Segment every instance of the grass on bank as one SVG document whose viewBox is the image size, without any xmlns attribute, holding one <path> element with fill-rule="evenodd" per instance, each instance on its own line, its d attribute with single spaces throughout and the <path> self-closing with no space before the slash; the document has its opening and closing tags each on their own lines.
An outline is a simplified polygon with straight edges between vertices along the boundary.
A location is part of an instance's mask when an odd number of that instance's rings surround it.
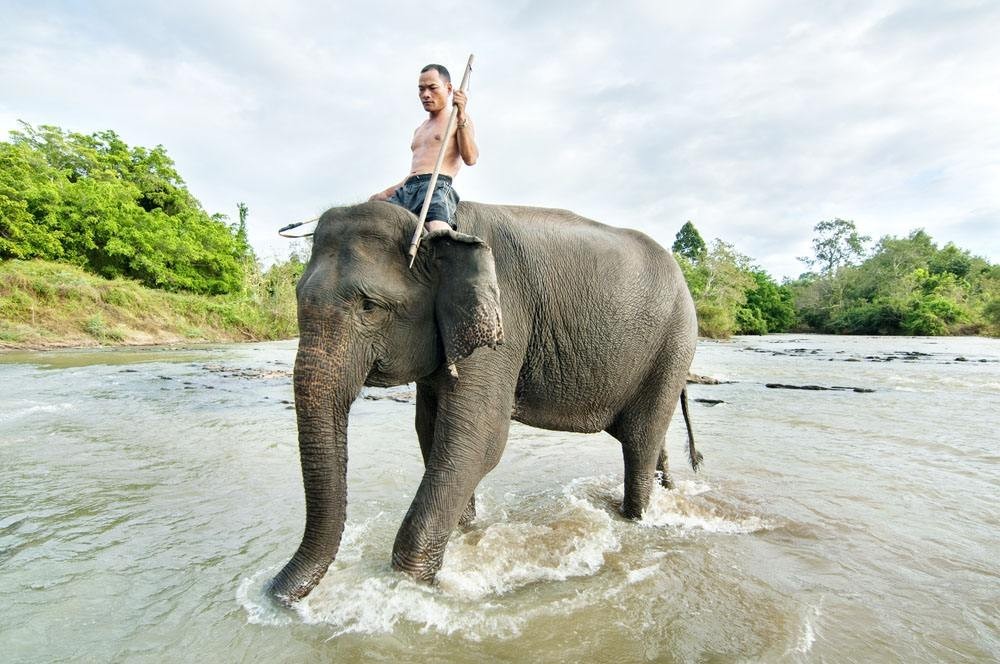
<svg viewBox="0 0 1000 664">
<path fill-rule="evenodd" d="M 46 347 L 269 340 L 294 337 L 297 333 L 294 278 L 267 278 L 259 274 L 248 282 L 240 295 L 211 296 L 153 290 L 127 279 L 106 280 L 69 264 L 42 261 L 7 260 L 0 263 L 0 348 L 42 348 Z"/>
</svg>

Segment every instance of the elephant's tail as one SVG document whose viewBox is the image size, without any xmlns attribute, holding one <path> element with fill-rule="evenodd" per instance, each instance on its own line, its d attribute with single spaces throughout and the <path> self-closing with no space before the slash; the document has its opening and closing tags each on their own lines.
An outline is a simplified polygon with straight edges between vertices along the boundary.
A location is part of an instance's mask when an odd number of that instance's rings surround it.
<svg viewBox="0 0 1000 664">
<path fill-rule="evenodd" d="M 688 443 L 687 449 L 689 462 L 693 470 L 697 471 L 703 460 L 703 455 L 696 450 L 694 438 L 690 420 L 686 387 L 681 392 L 680 400 L 687 433 Z"/>
</svg>

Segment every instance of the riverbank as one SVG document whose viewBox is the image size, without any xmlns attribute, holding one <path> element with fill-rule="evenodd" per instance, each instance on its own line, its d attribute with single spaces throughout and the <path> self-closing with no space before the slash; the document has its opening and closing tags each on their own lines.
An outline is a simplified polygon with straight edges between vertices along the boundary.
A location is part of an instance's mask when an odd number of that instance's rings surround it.
<svg viewBox="0 0 1000 664">
<path fill-rule="evenodd" d="M 286 339 L 297 335 L 293 284 L 277 288 L 272 284 L 249 284 L 240 295 L 208 296 L 148 289 L 131 280 L 100 278 L 72 265 L 43 261 L 8 260 L 0 264 L 0 349 L 38 349 L 113 345 L 118 346 L 187 343 L 208 343 Z"/>
</svg>

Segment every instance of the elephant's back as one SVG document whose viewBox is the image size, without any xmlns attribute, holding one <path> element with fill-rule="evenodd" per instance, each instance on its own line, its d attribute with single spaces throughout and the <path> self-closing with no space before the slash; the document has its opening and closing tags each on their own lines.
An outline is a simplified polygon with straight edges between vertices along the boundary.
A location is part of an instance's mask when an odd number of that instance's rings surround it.
<svg viewBox="0 0 1000 664">
<path fill-rule="evenodd" d="M 543 272 L 554 268 L 563 274 L 574 274 L 583 279 L 595 268 L 603 270 L 606 278 L 618 273 L 625 277 L 634 269 L 655 270 L 649 277 L 673 277 L 676 263 L 670 253 L 646 234 L 633 229 L 609 226 L 564 209 L 462 202 L 459 207 L 457 220 L 461 231 L 484 238 L 493 249 L 499 263 L 508 255 L 520 263 L 519 269 L 538 270 L 538 277 L 545 279 Z"/>
<path fill-rule="evenodd" d="M 499 278 L 504 274 L 524 291 L 552 303 L 564 302 L 567 306 L 595 304 L 603 304 L 614 307 L 627 306 L 632 296 L 643 297 L 647 308 L 660 309 L 659 305 L 667 305 L 662 314 L 667 315 L 673 307 L 673 301 L 683 290 L 683 276 L 671 253 L 647 235 L 637 230 L 610 226 L 562 209 L 468 203 L 460 204 L 459 230 L 484 238 L 493 250 Z"/>
<path fill-rule="evenodd" d="M 493 247 L 507 333 L 525 353 L 518 386 L 518 410 L 536 426 L 597 431 L 642 387 L 652 364 L 679 333 L 688 334 L 690 297 L 677 264 L 665 249 L 640 232 L 607 226 L 564 210 L 468 204 L 476 219 L 460 230 L 480 235 Z M 546 404 L 535 411 L 531 404 Z"/>
</svg>

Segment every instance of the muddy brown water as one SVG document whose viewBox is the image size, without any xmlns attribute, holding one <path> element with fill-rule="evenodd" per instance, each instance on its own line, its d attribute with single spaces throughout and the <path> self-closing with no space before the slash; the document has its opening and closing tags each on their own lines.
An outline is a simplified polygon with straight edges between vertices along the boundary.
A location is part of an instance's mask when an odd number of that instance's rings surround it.
<svg viewBox="0 0 1000 664">
<path fill-rule="evenodd" d="M 686 466 L 680 417 L 667 435 L 677 489 L 657 490 L 642 524 L 618 517 L 622 473 L 620 448 L 611 437 L 543 431 L 514 424 L 503 460 L 478 490 L 480 515 L 472 530 L 452 536 L 437 586 L 416 585 L 388 565 L 392 540 L 421 476 L 420 456 L 406 397 L 357 401 L 351 415 L 348 522 L 340 555 L 318 588 L 295 612 L 275 608 L 263 594 L 264 584 L 293 552 L 301 535 L 303 511 L 290 378 L 295 342 L 174 350 L 108 350 L 0 353 L 0 659 L 13 662 L 94 661 L 428 661 L 523 662 L 734 661 L 979 662 L 1000 658 L 1000 341 L 983 339 L 846 338 L 783 335 L 700 343 L 693 371 L 734 383 L 690 387 L 695 432 L 707 463 L 697 475 Z M 768 389 L 767 384 L 859 387 L 873 391 Z"/>
</svg>

